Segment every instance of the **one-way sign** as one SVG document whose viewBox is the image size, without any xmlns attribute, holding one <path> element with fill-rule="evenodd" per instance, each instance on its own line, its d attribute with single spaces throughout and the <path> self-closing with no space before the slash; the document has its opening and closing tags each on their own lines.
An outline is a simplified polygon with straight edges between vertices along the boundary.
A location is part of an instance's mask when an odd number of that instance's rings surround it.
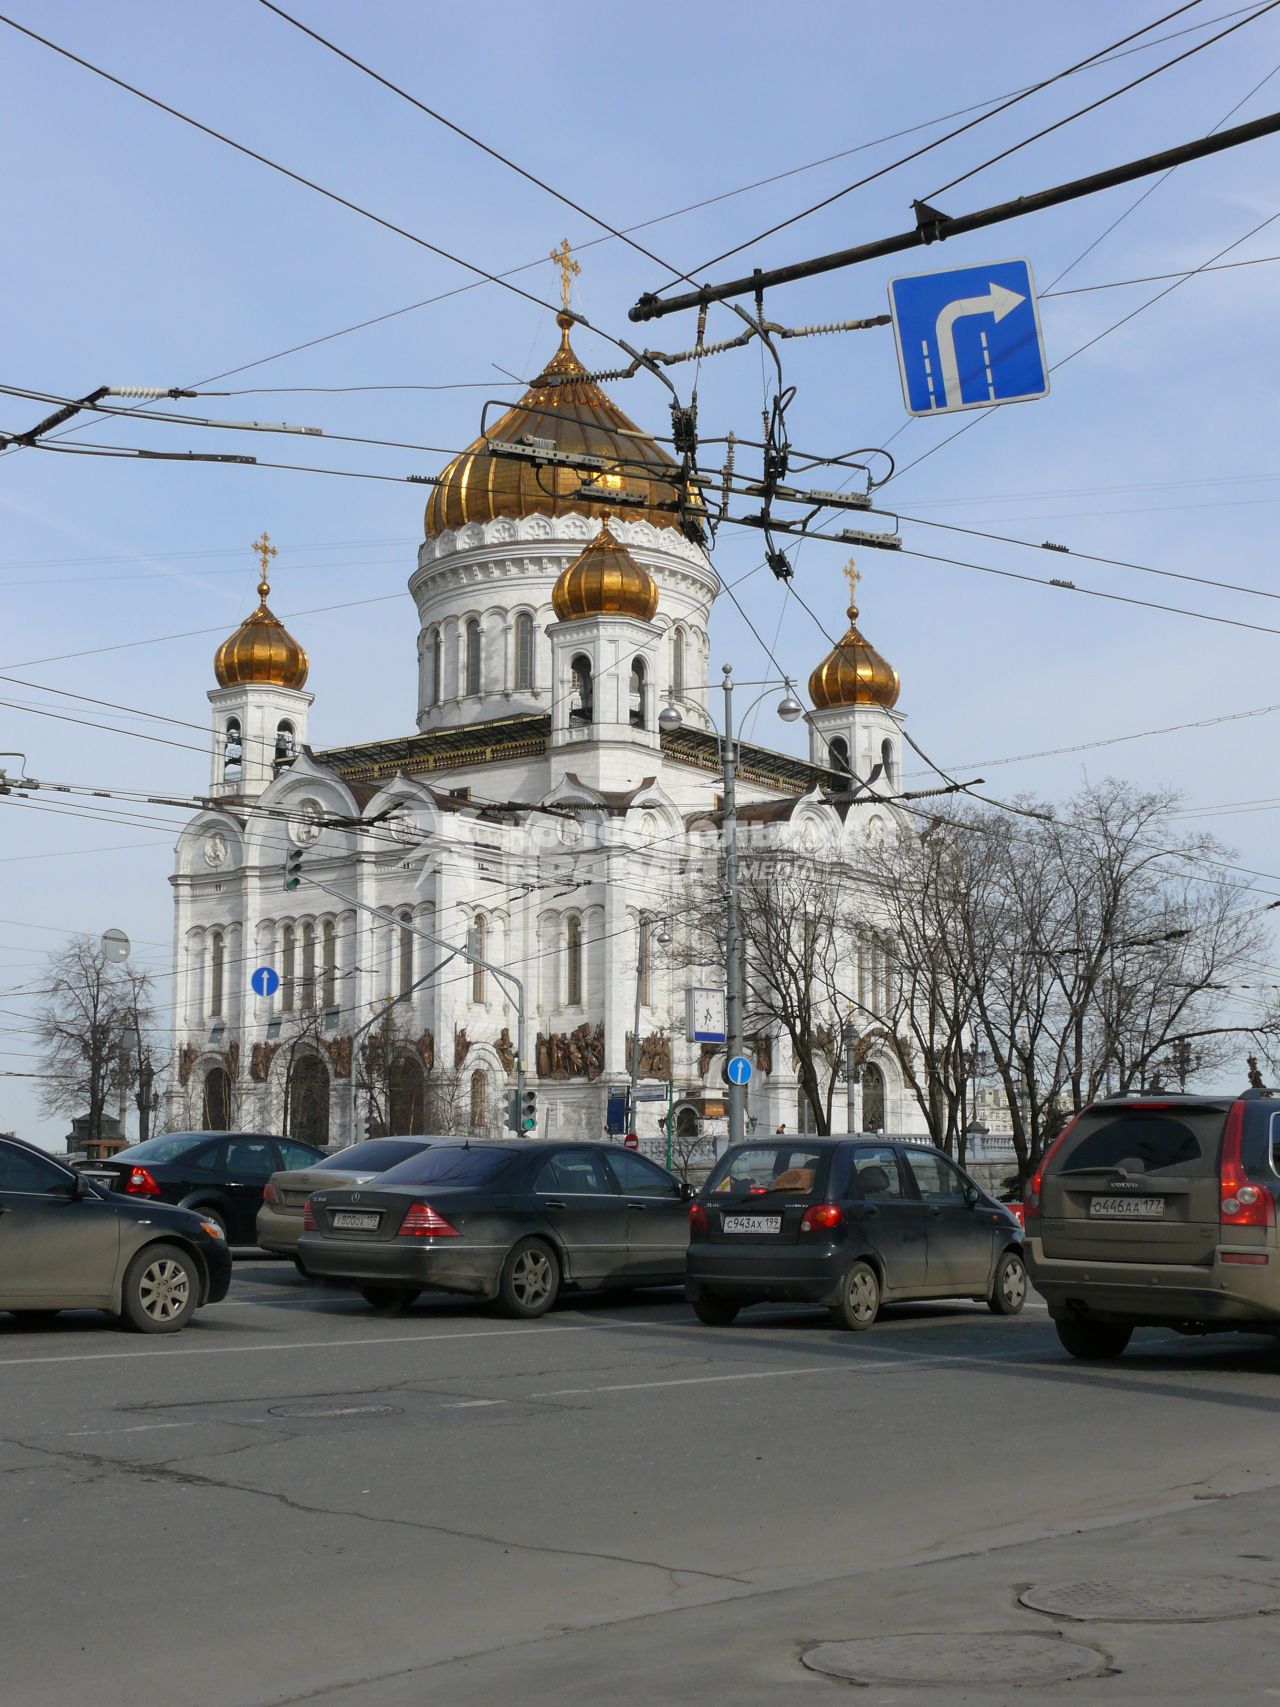
<svg viewBox="0 0 1280 1707">
<path fill-rule="evenodd" d="M 889 295 L 905 400 L 911 415 L 930 415 L 1046 396 L 1050 384 L 1029 261 L 1009 260 L 942 273 L 899 278 L 890 282 Z"/>
</svg>

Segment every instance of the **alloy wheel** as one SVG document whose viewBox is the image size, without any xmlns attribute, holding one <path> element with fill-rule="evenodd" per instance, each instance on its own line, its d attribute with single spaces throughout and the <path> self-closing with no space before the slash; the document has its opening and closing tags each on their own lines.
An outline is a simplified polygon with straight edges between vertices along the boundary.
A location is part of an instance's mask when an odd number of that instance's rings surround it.
<svg viewBox="0 0 1280 1707">
<path fill-rule="evenodd" d="M 142 1309 L 148 1317 L 157 1322 L 169 1322 L 182 1314 L 188 1306 L 191 1293 L 191 1283 L 189 1273 L 183 1264 L 165 1256 L 153 1262 L 144 1270 L 139 1283 L 139 1299 Z"/>
<path fill-rule="evenodd" d="M 866 1266 L 859 1266 L 851 1278 L 848 1295 L 850 1312 L 859 1322 L 871 1322 L 878 1312 L 878 1290 L 874 1275 Z"/>
<path fill-rule="evenodd" d="M 1024 1265 L 1020 1259 L 1011 1257 L 1005 1260 L 1002 1266 L 999 1285 L 1002 1298 L 1011 1315 L 1019 1310 L 1025 1298 L 1026 1288 L 1026 1274 Z"/>
<path fill-rule="evenodd" d="M 544 1251 L 532 1247 L 518 1254 L 511 1273 L 511 1289 L 524 1309 L 536 1309 L 553 1291 L 555 1277 L 553 1263 Z"/>
</svg>

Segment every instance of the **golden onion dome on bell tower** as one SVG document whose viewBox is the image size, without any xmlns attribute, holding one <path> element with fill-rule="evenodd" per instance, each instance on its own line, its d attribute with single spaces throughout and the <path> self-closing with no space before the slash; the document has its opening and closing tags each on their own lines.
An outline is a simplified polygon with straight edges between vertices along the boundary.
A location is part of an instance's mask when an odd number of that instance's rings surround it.
<svg viewBox="0 0 1280 1707">
<path fill-rule="evenodd" d="M 898 672 L 863 636 L 858 626 L 859 611 L 856 602 L 856 592 L 859 575 L 851 559 L 845 571 L 850 583 L 849 626 L 844 636 L 810 675 L 809 696 L 816 710 L 872 704 L 890 710 L 898 700 L 901 684 Z"/>
<path fill-rule="evenodd" d="M 259 606 L 215 652 L 214 672 L 220 688 L 242 685 L 263 685 L 299 690 L 306 684 L 309 668 L 308 653 L 269 609 L 266 602 L 270 589 L 267 573 L 269 559 L 277 553 L 265 531 L 252 547 L 261 560 L 261 579 L 258 586 Z"/>
<path fill-rule="evenodd" d="M 651 622 L 658 606 L 659 592 L 655 578 L 612 534 L 606 519 L 593 540 L 561 572 L 552 590 L 552 606 L 557 619 L 565 621 L 603 615 L 624 615 Z"/>
</svg>

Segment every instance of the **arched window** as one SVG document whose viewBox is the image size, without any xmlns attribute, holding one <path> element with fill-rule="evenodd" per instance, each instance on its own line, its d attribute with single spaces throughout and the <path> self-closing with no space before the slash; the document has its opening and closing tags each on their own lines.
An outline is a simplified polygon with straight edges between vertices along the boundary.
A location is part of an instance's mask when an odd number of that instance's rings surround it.
<svg viewBox="0 0 1280 1707">
<path fill-rule="evenodd" d="M 470 1076 L 470 1125 L 473 1130 L 484 1128 L 487 1121 L 487 1081 L 485 1073 L 478 1068 Z"/>
<path fill-rule="evenodd" d="M 301 930 L 301 973 L 299 1006 L 304 1013 L 314 1010 L 316 998 L 316 936 L 314 923 L 305 923 Z"/>
<path fill-rule="evenodd" d="M 897 787 L 896 759 L 893 742 L 887 738 L 882 742 L 881 753 L 881 761 L 884 781 L 891 787 Z"/>
<path fill-rule="evenodd" d="M 443 696 L 443 647 L 441 631 L 437 626 L 431 633 L 430 644 L 430 704 L 435 705 L 441 704 Z"/>
<path fill-rule="evenodd" d="M 467 623 L 465 629 L 465 692 L 470 695 L 478 695 L 481 690 L 481 627 L 478 619 L 472 618 Z"/>
<path fill-rule="evenodd" d="M 570 698 L 570 721 L 589 723 L 593 722 L 593 688 L 591 659 L 585 655 L 576 655 L 570 665 L 572 682 Z"/>
<path fill-rule="evenodd" d="M 519 613 L 515 621 L 514 687 L 517 691 L 530 690 L 534 687 L 534 620 L 528 613 Z"/>
<path fill-rule="evenodd" d="M 583 952 L 581 920 L 572 915 L 566 923 L 566 969 L 565 998 L 568 1005 L 581 1005 L 583 998 Z"/>
<path fill-rule="evenodd" d="M 292 761 L 296 754 L 296 734 L 293 724 L 286 720 L 282 720 L 277 727 L 274 754 L 274 767 L 278 771 Z"/>
<path fill-rule="evenodd" d="M 202 1129 L 209 1131 L 228 1131 L 231 1123 L 231 1080 L 225 1068 L 214 1066 L 206 1074 L 203 1088 Z"/>
<path fill-rule="evenodd" d="M 643 658 L 637 657 L 632 661 L 629 683 L 629 718 L 631 726 L 641 728 L 646 727 L 645 706 L 646 668 Z"/>
<path fill-rule="evenodd" d="M 686 640 L 684 631 L 680 628 L 675 628 L 672 634 L 672 693 L 677 698 L 683 698 L 686 690 Z"/>
<path fill-rule="evenodd" d="M 833 737 L 829 743 L 829 757 L 832 768 L 847 774 L 851 773 L 848 743 L 843 737 Z"/>
<path fill-rule="evenodd" d="M 862 1069 L 861 1081 L 862 1097 L 862 1130 L 872 1132 L 883 1132 L 885 1124 L 885 1082 L 882 1070 L 873 1063 L 866 1063 Z"/>
<path fill-rule="evenodd" d="M 487 959 L 487 922 L 482 914 L 475 914 L 471 930 L 469 948 L 471 953 L 479 959 Z M 484 966 L 473 963 L 471 998 L 473 1002 L 484 1003 L 486 999 L 486 970 Z"/>
<path fill-rule="evenodd" d="M 322 926 L 322 986 L 321 1005 L 327 1009 L 337 1006 L 337 955 L 336 928 L 333 920 L 325 920 Z"/>
<path fill-rule="evenodd" d="M 887 1004 L 886 973 L 886 958 L 883 946 L 878 940 L 873 940 L 870 953 L 871 967 L 872 1005 L 874 1012 L 880 1016 L 884 1015 Z"/>
<path fill-rule="evenodd" d="M 414 952 L 415 936 L 411 928 L 412 916 L 410 909 L 403 909 L 397 916 L 399 922 L 398 937 L 398 994 L 405 995 L 411 990 L 414 980 Z"/>
<path fill-rule="evenodd" d="M 307 1052 L 295 1054 L 289 1069 L 287 1108 L 287 1136 L 321 1147 L 327 1145 L 329 1133 L 329 1074 L 319 1057 Z"/>
<path fill-rule="evenodd" d="M 225 940 L 222 932 L 214 932 L 210 939 L 210 977 L 209 1012 L 210 1016 L 220 1016 L 223 1012 L 225 968 Z"/>
<path fill-rule="evenodd" d="M 281 983 L 282 1009 L 286 1012 L 294 1012 L 296 1003 L 296 934 L 293 925 L 285 924 L 281 930 Z"/>
<path fill-rule="evenodd" d="M 416 1135 L 426 1132 L 425 1073 L 421 1062 L 415 1055 L 402 1053 L 396 1057 L 390 1068 L 388 1091 L 388 1132 L 399 1135 Z"/>
<path fill-rule="evenodd" d="M 228 718 L 224 728 L 223 749 L 223 767 L 224 781 L 239 781 L 243 773 L 243 751 L 241 725 L 238 718 Z"/>
</svg>

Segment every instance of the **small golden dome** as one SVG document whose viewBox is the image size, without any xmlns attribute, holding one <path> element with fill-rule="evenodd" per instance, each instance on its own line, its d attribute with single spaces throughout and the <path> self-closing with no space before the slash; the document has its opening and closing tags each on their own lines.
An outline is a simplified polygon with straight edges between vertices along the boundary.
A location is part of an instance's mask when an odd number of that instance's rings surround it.
<svg viewBox="0 0 1280 1707">
<path fill-rule="evenodd" d="M 857 626 L 856 583 L 859 578 L 851 562 L 847 568 L 853 597 L 848 608 L 849 627 L 844 636 L 812 673 L 809 680 L 809 695 L 815 709 L 873 704 L 890 710 L 899 698 L 901 684 L 898 672 L 864 637 Z"/>
<path fill-rule="evenodd" d="M 659 527 L 678 527 L 679 466 L 665 450 L 638 428 L 587 375 L 569 342 L 570 313 L 556 316 L 562 339 L 556 355 L 528 392 L 488 430 L 488 440 L 517 441 L 526 435 L 551 441 L 558 452 L 608 459 L 607 470 L 556 465 L 539 467 L 520 459 L 491 457 L 482 437 L 446 466 L 426 506 L 425 531 L 428 538 L 471 522 L 533 515 L 587 514 L 603 519 L 612 514 L 648 521 Z M 579 490 L 587 481 L 604 488 L 639 494 L 644 502 L 624 506 L 596 501 Z"/>
<path fill-rule="evenodd" d="M 258 588 L 260 605 L 217 650 L 214 661 L 215 675 L 220 687 L 249 684 L 274 686 L 296 690 L 303 689 L 309 670 L 308 654 L 266 605 L 266 598 L 270 591 L 267 575 L 268 558 L 277 554 L 265 531 L 253 548 L 262 559 L 262 576 Z"/>
<path fill-rule="evenodd" d="M 627 615 L 651 622 L 658 605 L 659 593 L 655 578 L 613 537 L 607 521 L 602 521 L 598 534 L 560 574 L 551 593 L 554 615 L 562 621 L 601 615 Z"/>
</svg>

